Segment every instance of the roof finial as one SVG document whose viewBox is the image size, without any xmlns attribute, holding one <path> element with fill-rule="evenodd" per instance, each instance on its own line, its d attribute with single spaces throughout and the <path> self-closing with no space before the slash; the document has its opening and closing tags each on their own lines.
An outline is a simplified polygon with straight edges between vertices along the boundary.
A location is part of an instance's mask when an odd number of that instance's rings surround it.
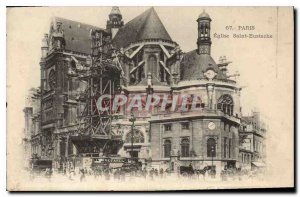
<svg viewBox="0 0 300 197">
<path fill-rule="evenodd" d="M 110 14 L 111 15 L 121 15 L 121 13 L 118 6 L 113 6 L 111 11 Z"/>
<path fill-rule="evenodd" d="M 206 12 L 204 8 L 201 14 L 200 14 L 198 18 L 210 18 L 210 17 Z"/>
</svg>

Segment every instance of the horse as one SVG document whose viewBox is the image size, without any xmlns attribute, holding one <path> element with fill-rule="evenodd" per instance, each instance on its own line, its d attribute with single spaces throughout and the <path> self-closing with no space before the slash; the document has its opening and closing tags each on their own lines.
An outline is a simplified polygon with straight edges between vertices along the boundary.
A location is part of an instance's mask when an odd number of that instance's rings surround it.
<svg viewBox="0 0 300 197">
<path fill-rule="evenodd" d="M 207 166 L 202 169 L 195 170 L 196 173 L 199 179 L 199 175 L 202 175 L 205 180 L 205 175 L 208 170 L 208 167 Z"/>
</svg>

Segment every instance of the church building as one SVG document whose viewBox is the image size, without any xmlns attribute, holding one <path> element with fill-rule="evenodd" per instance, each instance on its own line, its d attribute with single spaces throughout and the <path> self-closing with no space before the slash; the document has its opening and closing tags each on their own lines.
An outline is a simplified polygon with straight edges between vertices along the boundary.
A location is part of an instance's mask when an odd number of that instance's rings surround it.
<svg viewBox="0 0 300 197">
<path fill-rule="evenodd" d="M 113 7 L 108 17 L 106 28 L 101 28 L 79 22 L 57 17 L 54 17 L 50 25 L 49 34 L 45 34 L 41 44 L 42 55 L 40 63 L 41 75 L 41 116 L 40 132 L 31 137 L 33 141 L 40 142 L 38 158 L 52 160 L 54 168 L 63 168 L 68 161 L 75 165 L 83 165 L 80 158 L 87 157 L 91 158 L 105 156 L 103 148 L 110 149 L 110 153 L 124 158 L 132 157 L 144 165 L 170 169 L 175 172 L 179 166 L 191 164 L 194 168 L 201 169 L 205 167 L 212 167 L 219 171 L 229 166 L 236 167 L 239 151 L 238 129 L 240 125 L 241 110 L 240 103 L 240 89 L 236 81 L 231 80 L 227 70 L 228 63 L 223 57 L 217 64 L 211 56 L 211 31 L 212 19 L 204 10 L 195 21 L 194 31 L 198 31 L 198 39 L 195 38 L 196 49 L 186 53 L 182 53 L 179 46 L 170 36 L 153 7 L 147 10 L 128 22 L 124 22 L 119 7 Z M 79 132 L 80 118 L 84 110 L 84 94 L 89 85 L 83 79 L 82 73 L 91 65 L 91 32 L 97 30 L 112 47 L 118 49 L 121 55 L 114 55 L 112 59 L 120 64 L 121 76 L 115 80 L 113 87 L 119 94 L 124 94 L 130 101 L 137 94 L 141 95 L 143 105 L 150 94 L 163 95 L 167 94 L 172 98 L 177 95 L 190 94 L 198 98 L 197 111 L 190 109 L 184 112 L 179 110 L 172 112 L 167 111 L 162 112 L 156 107 L 146 110 L 133 109 L 131 112 L 126 110 L 127 104 L 121 107 L 113 114 L 113 118 L 109 126 L 111 130 L 110 139 L 119 139 L 118 148 L 112 151 L 113 144 L 101 146 L 103 138 L 94 141 L 88 140 L 80 142 L 75 141 L 83 138 Z M 134 128 L 132 129 L 132 116 L 134 116 Z"/>
</svg>

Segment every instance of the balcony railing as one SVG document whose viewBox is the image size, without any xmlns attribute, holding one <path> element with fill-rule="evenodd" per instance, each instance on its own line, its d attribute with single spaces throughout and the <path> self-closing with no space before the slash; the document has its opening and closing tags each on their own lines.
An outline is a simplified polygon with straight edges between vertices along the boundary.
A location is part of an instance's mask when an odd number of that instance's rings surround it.
<svg viewBox="0 0 300 197">
<path fill-rule="evenodd" d="M 151 119 L 152 120 L 158 120 L 162 119 L 175 118 L 188 117 L 207 116 L 213 116 L 218 117 L 222 116 L 234 122 L 240 123 L 240 121 L 239 117 L 237 117 L 226 114 L 220 110 L 203 108 L 199 110 L 198 110 L 182 112 L 162 112 L 154 113 Z"/>
</svg>

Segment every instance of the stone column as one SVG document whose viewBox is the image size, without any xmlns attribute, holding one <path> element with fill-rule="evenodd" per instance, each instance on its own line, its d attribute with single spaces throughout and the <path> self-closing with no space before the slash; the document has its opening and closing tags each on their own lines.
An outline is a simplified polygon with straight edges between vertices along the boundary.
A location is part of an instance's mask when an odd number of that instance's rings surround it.
<svg viewBox="0 0 300 197">
<path fill-rule="evenodd" d="M 209 109 L 213 109 L 213 99 L 214 93 L 213 95 L 214 89 L 214 88 L 213 84 L 207 84 L 208 99 L 208 103 Z"/>
<path fill-rule="evenodd" d="M 65 151 L 65 156 L 67 159 L 68 155 L 68 151 L 69 141 L 69 136 L 67 136 L 66 140 L 66 144 L 65 148 L 66 146 Z"/>
<path fill-rule="evenodd" d="M 154 76 L 160 80 L 160 64 L 159 60 L 160 62 L 160 57 L 158 53 L 155 53 L 156 61 L 156 76 Z"/>
<path fill-rule="evenodd" d="M 56 156 L 56 162 L 55 166 L 56 164 L 56 169 L 59 169 L 60 167 L 60 150 L 61 146 L 60 148 L 61 139 L 58 137 L 57 142 L 56 141 L 57 145 L 56 149 L 57 147 L 56 154 L 55 158 Z"/>
<path fill-rule="evenodd" d="M 214 87 L 213 86 L 212 100 L 212 109 L 216 110 L 217 109 L 216 104 L 217 104 L 216 97 L 216 91 Z"/>
<path fill-rule="evenodd" d="M 76 155 L 77 155 L 77 149 L 75 145 L 73 144 L 72 143 L 73 149 L 73 154 Z"/>
<path fill-rule="evenodd" d="M 57 143 L 57 155 L 56 153 L 57 157 L 58 159 L 60 155 L 60 145 L 61 139 L 58 138 Z"/>
</svg>

